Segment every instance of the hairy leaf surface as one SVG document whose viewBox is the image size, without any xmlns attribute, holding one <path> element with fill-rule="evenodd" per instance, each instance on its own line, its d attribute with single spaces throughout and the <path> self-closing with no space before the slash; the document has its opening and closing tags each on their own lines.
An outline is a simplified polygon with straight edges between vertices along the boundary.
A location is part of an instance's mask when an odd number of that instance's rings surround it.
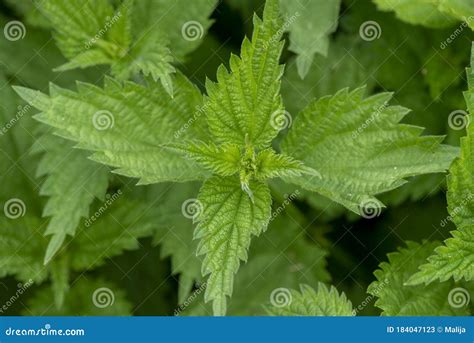
<svg viewBox="0 0 474 343">
<path fill-rule="evenodd" d="M 344 293 L 340 294 L 333 286 L 329 288 L 321 282 L 316 290 L 307 285 L 300 285 L 300 292 L 293 289 L 289 290 L 285 288 L 277 289 L 274 294 L 273 303 L 267 307 L 268 314 L 275 316 L 352 316 L 353 314 L 351 302 L 347 298 Z"/>
<path fill-rule="evenodd" d="M 74 236 L 81 219 L 87 217 L 89 213 L 89 208 L 95 198 L 103 199 L 108 185 L 108 170 L 103 166 L 87 159 L 87 153 L 73 148 L 73 144 L 59 137 L 47 134 L 35 143 L 35 152 L 44 153 L 37 170 L 37 177 L 47 176 L 39 193 L 50 198 L 43 210 L 43 216 L 52 217 L 44 234 L 51 237 L 44 260 L 45 264 L 49 262 L 60 248 L 67 236 Z"/>
<path fill-rule="evenodd" d="M 316 169 L 322 178 L 292 177 L 287 179 L 302 187 L 319 193 L 345 206 L 356 213 L 362 213 L 365 207 L 381 208 L 382 204 L 373 196 L 393 189 L 405 184 L 404 178 L 421 174 L 445 171 L 459 150 L 453 147 L 440 145 L 443 137 L 429 136 L 420 136 L 423 128 L 398 123 L 408 113 L 408 109 L 398 106 L 387 106 L 392 94 L 383 93 L 364 98 L 365 87 L 350 92 L 346 89 L 340 91 L 333 96 L 324 97 L 309 104 L 296 119 L 292 128 L 282 144 L 282 152 L 304 162 L 309 167 Z"/>
<path fill-rule="evenodd" d="M 268 147 L 271 141 L 279 131 L 279 127 L 272 122 L 282 112 L 282 104 L 280 94 L 280 81 L 283 71 L 283 66 L 279 65 L 279 60 L 283 46 L 280 40 L 281 36 L 278 0 L 268 0 L 264 10 L 263 21 L 254 15 L 254 29 L 251 42 L 246 37 L 242 44 L 240 58 L 232 54 L 230 61 L 230 72 L 222 64 L 217 70 L 217 84 L 207 79 L 206 86 L 208 96 L 203 107 L 211 133 L 218 143 L 232 143 L 241 146 L 248 142 L 256 148 Z"/>
<path fill-rule="evenodd" d="M 467 136 L 461 139 L 461 156 L 452 163 L 447 180 L 448 184 L 448 190 L 447 194 L 449 218 L 456 226 L 457 230 L 452 232 L 452 237 L 448 238 L 441 246 L 436 249 L 435 254 L 429 257 L 428 263 L 421 266 L 419 272 L 410 279 L 410 283 L 415 284 L 432 282 L 438 279 L 444 281 L 453 278 L 457 281 L 463 279 L 470 281 L 474 280 L 474 137 L 474 127 L 471 122 L 472 115 L 468 114 L 464 119 L 468 123 L 467 130 Z M 467 72 L 469 86 L 469 90 L 464 93 L 470 114 L 474 112 L 474 74 L 470 67 Z"/>
<path fill-rule="evenodd" d="M 377 297 L 376 306 L 383 310 L 382 314 L 389 316 L 413 316 L 440 315 L 449 316 L 457 314 L 465 314 L 465 310 L 452 307 L 449 302 L 449 292 L 456 287 L 453 282 L 438 283 L 427 287 L 422 285 L 416 286 L 411 286 L 405 284 L 412 274 L 417 270 L 419 266 L 432 252 L 439 243 L 435 242 L 426 242 L 422 244 L 411 242 L 407 242 L 407 247 L 398 250 L 400 251 L 388 254 L 388 262 L 381 263 L 378 270 L 374 273 L 377 280 L 370 285 L 367 292 Z"/>
<path fill-rule="evenodd" d="M 198 254 L 205 254 L 202 271 L 204 275 L 210 274 L 208 278 L 205 297 L 207 301 L 213 301 L 214 315 L 225 315 L 227 298 L 232 295 L 234 276 L 240 266 L 240 260 L 247 261 L 247 253 L 252 235 L 257 236 L 266 229 L 270 215 L 271 208 L 271 196 L 267 185 L 255 182 L 250 185 L 253 191 L 253 201 L 241 188 L 239 180 L 234 177 L 213 177 L 205 182 L 199 194 L 198 199 L 202 208 L 202 214 L 197 218 L 198 224 L 195 234 L 196 238 L 200 239 Z"/>
<path fill-rule="evenodd" d="M 218 146 L 212 143 L 208 143 L 196 141 L 191 141 L 187 143 L 171 145 L 170 148 L 180 151 L 188 158 L 195 161 L 211 172 L 221 176 L 229 176 L 235 174 L 239 171 L 241 154 L 241 149 L 238 145 L 232 144 L 223 144 Z"/>
<path fill-rule="evenodd" d="M 318 284 L 318 282 L 328 282 L 331 278 L 326 269 L 326 263 L 327 252 L 317 241 L 308 238 L 303 228 L 291 217 L 284 211 L 280 211 L 282 204 L 273 211 L 268 230 L 265 234 L 253 239 L 249 252 L 248 262 L 241 266 L 235 278 L 234 291 L 228 305 L 228 315 L 235 316 L 244 316 L 267 315 L 264 305 L 269 303 L 273 292 L 279 288 L 296 289 L 301 284 Z M 189 315 L 213 315 L 212 306 L 206 303 L 200 293 L 198 298 L 182 314 Z M 275 275 L 280 275 L 276 281 Z"/>
<path fill-rule="evenodd" d="M 100 64 L 109 64 L 113 73 L 117 78 L 125 80 L 141 71 L 146 75 L 151 74 L 156 81 L 160 77 L 163 85 L 169 94 L 174 94 L 169 74 L 175 71 L 171 63 L 173 59 L 168 47 L 168 41 L 165 33 L 152 27 L 144 32 L 131 28 L 134 3 L 134 0 L 126 0 L 115 10 L 107 0 L 80 1 L 76 0 L 65 2 L 61 0 L 46 0 L 39 3 L 42 13 L 52 22 L 58 47 L 70 61 L 56 69 L 62 71 L 77 68 L 83 68 Z"/>
<path fill-rule="evenodd" d="M 192 121 L 192 125 L 186 126 L 193 115 L 201 106 L 202 97 L 198 90 L 183 76 L 179 75 L 175 81 L 175 96 L 172 100 L 160 85 L 154 83 L 144 86 L 129 82 L 123 84 L 108 78 L 103 89 L 89 84 L 78 83 L 78 93 L 54 86 L 50 90 L 49 101 L 39 103 L 35 101 L 31 104 L 42 111 L 37 117 L 37 119 L 55 128 L 59 135 L 78 142 L 80 148 L 95 151 L 91 158 L 96 161 L 116 168 L 115 172 L 126 176 L 139 178 L 141 184 L 169 181 L 184 181 L 202 179 L 207 172 L 191 161 L 175 153 L 163 148 L 162 144 L 169 143 L 176 140 L 177 133 L 183 131 L 182 136 L 201 137 L 206 131 L 201 120 Z M 31 100 L 31 90 L 17 87 L 17 92 L 27 100 Z M 69 114 L 74 108 L 74 115 Z"/>
</svg>

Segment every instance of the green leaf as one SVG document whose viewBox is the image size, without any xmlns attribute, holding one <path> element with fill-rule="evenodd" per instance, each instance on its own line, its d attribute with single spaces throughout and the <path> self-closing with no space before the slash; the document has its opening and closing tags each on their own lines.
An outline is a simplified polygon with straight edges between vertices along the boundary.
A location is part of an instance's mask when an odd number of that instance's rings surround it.
<svg viewBox="0 0 474 343">
<path fill-rule="evenodd" d="M 23 314 L 30 316 L 129 316 L 132 312 L 132 306 L 126 298 L 125 293 L 115 285 L 101 279 L 95 279 L 80 277 L 72 286 L 69 293 L 65 297 L 64 302 L 64 306 L 59 309 L 53 305 L 54 292 L 52 288 L 44 288 L 38 291 L 27 303 Z"/>
<path fill-rule="evenodd" d="M 62 258 L 58 259 L 51 263 L 50 267 L 51 281 L 51 288 L 53 291 L 55 305 L 58 310 L 63 306 L 66 295 L 69 290 L 69 265 L 68 261 L 67 256 L 62 256 Z"/>
<path fill-rule="evenodd" d="M 201 43 L 206 32 L 213 22 L 208 18 L 218 3 L 218 0 L 176 0 L 172 1 L 166 0 L 140 0 L 135 1 L 134 12 L 134 21 L 132 26 L 141 32 L 147 32 L 151 30 L 163 32 L 169 39 L 169 45 L 174 57 L 178 60 L 182 62 L 185 56 L 198 47 Z"/>
<path fill-rule="evenodd" d="M 75 0 L 67 2 L 60 0 L 49 0 L 36 3 L 40 10 L 51 23 L 55 30 L 54 36 L 58 46 L 65 56 L 70 59 L 86 51 L 88 47 L 92 47 L 92 41 L 97 34 L 97 44 L 104 46 L 102 51 L 112 57 L 113 49 L 111 48 L 120 49 L 120 42 L 112 42 L 108 41 L 107 36 L 108 27 L 106 27 L 107 17 L 110 19 L 114 17 L 114 10 L 107 0 L 94 0 L 86 2 Z M 96 49 L 101 49 L 98 45 Z M 110 51 L 105 48 L 108 46 Z M 113 23 L 109 22 L 108 26 Z"/>
<path fill-rule="evenodd" d="M 247 253 L 252 235 L 258 235 L 266 229 L 271 212 L 271 198 L 268 186 L 262 183 L 252 182 L 250 186 L 253 192 L 253 201 L 241 188 L 239 180 L 233 177 L 222 178 L 214 177 L 205 182 L 199 194 L 198 198 L 203 210 L 197 219 L 198 223 L 195 234 L 196 238 L 200 239 L 198 254 L 205 254 L 202 269 L 204 275 L 210 274 L 207 283 L 205 301 L 213 301 L 213 311 L 215 315 L 225 315 L 227 306 L 227 297 L 232 295 L 234 276 L 239 267 L 240 260 L 247 261 Z"/>
<path fill-rule="evenodd" d="M 230 176 L 239 172 L 241 153 L 241 148 L 234 144 L 223 144 L 219 146 L 212 143 L 206 143 L 198 141 L 191 141 L 186 143 L 171 145 L 170 148 L 183 152 L 187 158 L 197 162 L 209 171 L 221 176 Z"/>
<path fill-rule="evenodd" d="M 95 198 L 103 199 L 108 185 L 108 172 L 107 168 L 87 159 L 87 153 L 73 148 L 73 144 L 61 138 L 47 134 L 36 142 L 34 152 L 43 154 L 36 173 L 38 177 L 47 176 L 40 190 L 41 195 L 49 197 L 48 201 L 43 210 L 43 216 L 51 218 L 44 236 L 52 236 L 44 259 L 45 265 L 49 262 L 61 247 L 67 236 L 74 236 L 81 219 L 89 216 L 89 208 Z"/>
<path fill-rule="evenodd" d="M 211 134 L 218 143 L 230 143 L 242 146 L 248 142 L 256 148 L 267 148 L 280 129 L 277 125 L 272 124 L 272 116 L 278 115 L 282 110 L 281 98 L 279 94 L 280 88 L 280 81 L 283 71 L 283 66 L 279 65 L 279 60 L 283 46 L 281 40 L 281 24 L 277 0 L 270 0 L 266 3 L 262 20 L 255 15 L 254 20 L 254 29 L 251 43 L 246 37 L 242 44 L 240 58 L 232 54 L 230 60 L 230 73 L 222 64 L 217 70 L 217 84 L 207 79 L 206 86 L 208 96 L 205 102 L 204 109 Z"/>
<path fill-rule="evenodd" d="M 422 244 L 411 242 L 406 242 L 407 247 L 398 250 L 400 251 L 388 254 L 388 262 L 381 263 L 378 270 L 374 273 L 377 279 L 368 287 L 368 293 L 378 298 L 375 305 L 383 310 L 382 315 L 393 316 L 421 316 L 434 315 L 439 316 L 466 315 L 465 310 L 459 310 L 449 304 L 450 291 L 455 288 L 454 282 L 437 283 L 427 287 L 422 285 L 418 286 L 412 286 L 404 284 L 410 277 L 426 259 L 432 252 L 439 243 L 435 242 L 426 242 Z"/>
<path fill-rule="evenodd" d="M 32 107 L 29 105 L 24 105 L 14 93 L 1 70 L 0 71 L 0 181 L 1 185 L 0 200 L 1 209 L 9 201 L 14 201 L 11 199 L 17 199 L 24 204 L 24 210 L 27 214 L 40 213 L 38 198 L 36 194 L 37 185 L 33 177 L 34 171 L 36 167 L 37 159 L 29 155 L 30 148 L 34 141 L 37 123 L 31 119 Z"/>
<path fill-rule="evenodd" d="M 0 36 L 0 63 L 8 75 L 13 76 L 15 80 L 21 80 L 24 85 L 41 90 L 47 89 L 48 85 L 51 80 L 60 85 L 65 86 L 73 85 L 77 80 L 98 80 L 98 73 L 103 72 L 98 68 L 93 68 L 96 70 L 76 70 L 65 73 L 56 73 L 52 71 L 52 67 L 60 65 L 66 62 L 66 60 L 57 47 L 51 37 L 51 32 L 37 28 L 31 29 L 27 28 L 27 32 L 21 42 L 8 40 L 5 36 Z M 9 21 L 0 15 L 0 26 L 5 27 Z M 35 54 L 34 51 L 40 51 L 40 54 Z"/>
<path fill-rule="evenodd" d="M 333 286 L 329 288 L 321 282 L 316 290 L 307 285 L 300 285 L 300 292 L 283 288 L 275 289 L 271 296 L 271 304 L 266 308 L 269 314 L 275 316 L 353 316 L 352 304 L 343 293 L 339 294 Z"/>
<path fill-rule="evenodd" d="M 202 106 L 202 95 L 182 74 L 175 79 L 175 96 L 172 100 L 161 85 L 154 83 L 144 86 L 129 82 L 123 84 L 111 79 L 106 79 L 104 89 L 89 84 L 78 83 L 78 93 L 54 86 L 51 87 L 48 108 L 39 108 L 42 112 L 35 118 L 55 128 L 59 135 L 78 142 L 80 148 L 95 151 L 91 158 L 96 161 L 117 168 L 115 172 L 126 176 L 140 178 L 140 183 L 144 184 L 167 181 L 180 181 L 199 180 L 206 176 L 207 172 L 196 164 L 165 148 L 161 145 L 188 137 L 199 138 L 207 135 L 202 121 L 196 120 L 197 113 Z M 17 86 L 16 91 L 28 101 L 31 91 Z M 74 115 L 70 115 L 71 108 L 75 109 Z"/>
<path fill-rule="evenodd" d="M 145 76 L 151 75 L 154 81 L 160 80 L 167 93 L 173 96 L 173 87 L 171 74 L 176 71 L 172 64 L 174 59 L 169 48 L 169 40 L 158 25 L 153 25 L 144 29 L 137 23 L 137 27 L 133 27 L 133 45 L 132 42 L 132 37 L 130 37 L 128 46 L 130 46 L 128 53 L 121 58 L 118 62 L 112 65 L 112 74 L 118 78 L 124 80 L 128 79 L 142 71 Z M 127 20 L 127 26 L 117 32 L 116 35 L 119 39 L 130 31 L 131 22 Z M 122 3 L 121 8 L 138 6 L 139 5 L 132 6 L 126 1 Z M 116 29 L 119 25 L 114 25 L 111 29 L 111 34 L 115 33 L 112 30 Z M 126 8 L 124 12 L 128 13 L 132 9 Z"/>
<path fill-rule="evenodd" d="M 42 263 L 42 257 L 46 248 L 47 242 L 40 232 L 43 230 L 44 223 L 41 223 L 38 218 L 26 214 L 25 216 L 17 219 L 7 219 L 2 215 L 0 218 L 1 237 L 0 242 L 0 278 L 9 275 L 14 275 L 20 280 L 25 282 L 31 279 L 32 280 L 39 283 L 46 279 L 48 275 L 48 269 Z"/>
<path fill-rule="evenodd" d="M 373 49 L 367 49 L 363 44 L 363 40 L 354 40 L 352 36 L 345 34 L 338 34 L 331 42 L 327 57 L 320 55 L 315 55 L 311 66 L 307 74 L 304 79 L 300 77 L 296 60 L 294 57 L 286 63 L 285 72 L 282 82 L 282 94 L 284 103 L 286 110 L 295 115 L 316 98 L 336 93 L 339 90 L 346 87 L 354 88 L 363 84 L 367 84 L 368 93 L 372 91 L 374 80 L 370 76 L 375 72 L 371 62 L 373 59 Z"/>
<path fill-rule="evenodd" d="M 301 162 L 292 158 L 292 157 L 281 154 L 277 154 L 272 148 L 261 151 L 256 158 L 256 167 L 255 176 L 257 180 L 265 180 L 270 178 L 292 176 L 300 176 L 304 174 L 310 174 L 317 177 L 319 175 L 317 171 L 311 168 L 307 167 Z"/>
<path fill-rule="evenodd" d="M 292 0 L 280 0 L 281 8 L 286 17 L 285 26 L 288 27 L 290 43 L 289 49 L 297 54 L 296 61 L 299 76 L 303 79 L 308 73 L 316 53 L 327 57 L 329 45 L 329 35 L 336 30 L 340 5 L 340 0 L 300 0 L 296 1 Z M 316 20 L 314 14 L 317 13 L 318 17 Z"/>
<path fill-rule="evenodd" d="M 268 230 L 262 235 L 253 239 L 249 252 L 248 262 L 242 265 L 235 277 L 235 282 L 232 296 L 229 300 L 228 309 L 228 316 L 251 316 L 267 314 L 263 305 L 269 302 L 272 292 L 279 288 L 298 288 L 300 284 L 316 284 L 330 281 L 330 276 L 326 269 L 326 260 L 327 252 L 316 239 L 308 238 L 309 234 L 285 210 L 285 203 L 275 203 Z M 197 299 L 191 303 L 189 308 L 182 312 L 185 315 L 212 315 L 212 306 L 204 303 L 202 292 Z M 275 280 L 275 275 L 279 276 Z M 197 297 L 195 292 L 193 297 Z"/>
<path fill-rule="evenodd" d="M 172 65 L 173 58 L 168 47 L 168 40 L 162 31 L 153 27 L 143 31 L 132 27 L 132 20 L 134 0 L 124 0 L 116 11 L 107 0 L 96 0 L 85 2 L 76 0 L 66 3 L 61 0 L 48 0 L 40 3 L 40 8 L 43 14 L 52 22 L 58 47 L 69 60 L 71 61 L 59 67 L 56 71 L 63 71 L 76 68 L 84 68 L 100 64 L 110 64 L 113 75 L 122 80 L 126 80 L 142 71 L 146 75 L 151 75 L 156 82 L 159 78 L 169 95 L 173 95 L 172 79 L 169 75 L 176 71 Z"/>
<path fill-rule="evenodd" d="M 448 27 L 454 24 L 457 20 L 449 15 L 440 11 L 440 5 L 444 0 L 432 0 L 428 1 L 422 0 L 373 0 L 379 9 L 383 11 L 394 11 L 398 18 L 411 24 L 418 24 L 433 28 L 437 28 Z"/>
<path fill-rule="evenodd" d="M 167 46 L 168 40 L 152 32 L 144 35 L 134 46 L 124 60 L 112 66 L 112 73 L 122 80 L 128 79 L 132 76 L 137 74 L 141 71 L 146 76 L 151 75 L 154 81 L 160 80 L 163 86 L 169 95 L 173 96 L 174 94 L 171 74 L 175 72 L 175 68 L 171 65 L 173 58 L 171 53 Z"/>
<path fill-rule="evenodd" d="M 170 257 L 171 262 L 172 274 L 179 274 L 178 300 L 179 304 L 183 304 L 188 296 L 194 284 L 202 281 L 201 270 L 201 259 L 196 256 L 197 246 L 197 240 L 193 240 L 193 222 L 192 218 L 196 213 L 188 213 L 189 205 L 193 205 L 200 186 L 196 183 L 185 183 L 181 184 L 168 184 L 150 185 L 136 192 L 137 196 L 143 201 L 147 203 L 157 203 L 151 208 L 154 210 L 147 211 L 145 216 L 153 223 L 156 229 L 154 237 L 154 243 L 160 245 L 162 258 Z"/>
<path fill-rule="evenodd" d="M 149 205 L 127 199 L 127 197 L 120 189 L 112 194 L 108 194 L 104 203 L 100 204 L 85 222 L 78 232 L 74 240 L 72 240 L 68 246 L 67 253 L 70 263 L 70 268 L 75 271 L 83 271 L 93 269 L 104 264 L 108 259 L 121 254 L 125 251 L 138 249 L 140 246 L 138 239 L 152 234 L 155 223 L 151 222 L 145 213 L 150 210 Z"/>
<path fill-rule="evenodd" d="M 170 145 L 170 148 L 182 152 L 187 157 L 197 162 L 210 171 L 220 176 L 230 176 L 245 171 L 246 150 L 234 144 L 223 144 L 219 146 L 212 143 L 207 143 L 196 141 L 191 141 L 186 143 Z M 299 176 L 303 174 L 308 174 L 317 175 L 317 171 L 304 166 L 302 162 L 295 160 L 289 156 L 278 154 L 272 148 L 261 151 L 257 154 L 252 153 L 251 162 L 255 166 L 250 166 L 256 179 L 262 181 L 271 178 L 287 176 Z M 242 175 L 242 181 L 246 180 L 245 175 Z"/>
<path fill-rule="evenodd" d="M 439 0 L 439 10 L 460 20 L 464 20 L 469 27 L 474 30 L 473 16 L 474 14 L 474 3 L 469 0 Z"/>
<path fill-rule="evenodd" d="M 452 236 L 436 249 L 434 254 L 428 258 L 428 263 L 421 266 L 420 271 L 411 278 L 409 284 L 430 283 L 437 279 L 444 281 L 453 278 L 457 281 L 463 279 L 470 281 L 474 280 L 474 160 L 474 127 L 471 122 L 472 116 L 468 115 L 461 119 L 470 124 L 467 127 L 467 136 L 461 139 L 461 156 L 452 163 L 447 180 L 448 188 L 447 195 L 449 218 L 456 226 L 457 230 L 451 232 Z M 464 94 L 470 114 L 474 112 L 474 73 L 470 67 L 467 73 L 469 88 Z M 474 47 L 473 50 L 473 58 L 471 64 L 474 64 Z"/>
<path fill-rule="evenodd" d="M 445 171 L 458 152 L 458 148 L 440 145 L 444 137 L 432 136 L 419 136 L 424 128 L 397 123 L 409 112 L 406 108 L 398 106 L 387 106 L 392 94 L 384 93 L 364 98 L 365 88 L 359 88 L 351 92 L 346 89 L 340 91 L 333 96 L 327 96 L 311 103 L 298 115 L 292 128 L 282 144 L 282 152 L 302 161 L 306 166 L 314 168 L 320 173 L 321 178 L 296 177 L 286 178 L 291 182 L 306 189 L 317 192 L 345 206 L 356 213 L 363 214 L 366 207 L 380 211 L 382 204 L 373 196 L 393 189 L 405 184 L 404 178 L 421 174 L 441 172 Z"/>
</svg>

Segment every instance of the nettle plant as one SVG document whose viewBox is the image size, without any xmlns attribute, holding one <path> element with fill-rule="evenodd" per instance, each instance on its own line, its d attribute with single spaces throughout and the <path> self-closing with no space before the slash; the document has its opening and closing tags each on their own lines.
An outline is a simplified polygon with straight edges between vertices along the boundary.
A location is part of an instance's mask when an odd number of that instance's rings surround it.
<svg viewBox="0 0 474 343">
<path fill-rule="evenodd" d="M 106 0 L 76 1 L 44 0 L 37 4 L 39 12 L 52 23 L 58 47 L 69 61 L 56 70 L 61 71 L 104 64 L 110 66 L 111 76 L 105 76 L 103 87 L 78 81 L 76 91 L 50 84 L 49 94 L 16 85 L 15 92 L 41 112 L 34 117 L 43 124 L 33 152 L 44 153 L 36 174 L 47 177 L 40 193 L 49 197 L 42 216 L 51 217 L 44 234 L 49 237 L 44 260 L 48 270 L 41 269 L 41 281 L 49 273 L 54 283 L 56 305 L 62 307 L 70 271 L 82 271 L 101 264 L 106 257 L 137 246 L 136 238 L 151 235 L 155 221 L 168 217 L 171 205 L 157 215 L 137 221 L 130 220 L 131 212 L 142 213 L 155 205 L 153 190 L 140 204 L 125 198 L 111 216 L 100 219 L 90 232 L 100 244 L 89 247 L 87 229 L 76 230 L 95 198 L 103 199 L 110 185 L 109 165 L 117 175 L 140 179 L 134 194 L 147 193 L 157 183 L 200 183 L 200 190 L 181 204 L 168 198 L 169 202 L 195 221 L 193 252 L 176 249 L 174 243 L 161 241 L 165 255 L 181 255 L 173 260 L 174 273 L 181 273 L 179 302 L 184 301 L 195 283 L 205 277 L 205 302 L 211 302 L 213 315 L 225 315 L 234 290 L 235 278 L 242 261 L 256 270 L 248 256 L 252 238 L 265 232 L 272 217 L 272 187 L 278 179 L 305 191 L 319 194 L 363 217 L 378 213 L 385 206 L 376 196 L 403 186 L 408 178 L 423 174 L 445 172 L 459 153 L 459 149 L 442 143 L 444 136 L 422 135 L 423 127 L 400 123 L 410 110 L 390 103 L 393 94 L 388 92 L 367 96 L 368 88 L 342 89 L 331 95 L 312 100 L 295 116 L 284 109 L 280 88 L 285 66 L 279 63 L 284 46 L 283 33 L 290 30 L 290 50 L 297 54 L 296 63 L 299 77 L 307 76 L 315 53 L 327 54 L 329 34 L 334 31 L 340 2 L 324 2 L 325 19 L 316 27 L 324 36 L 315 46 L 301 25 L 294 24 L 309 14 L 294 1 L 266 0 L 262 20 L 255 14 L 251 39 L 244 38 L 239 56 L 231 55 L 228 68 L 222 65 L 217 69 L 216 82 L 206 79 L 205 94 L 176 67 L 197 44 L 184 33 L 190 18 L 199 18 L 201 31 L 210 26 L 208 16 L 216 5 L 215 1 L 177 1 L 178 11 L 168 1 L 124 1 L 115 8 Z M 463 141 L 461 157 L 453 163 L 448 181 L 448 198 L 450 214 L 458 228 L 443 246 L 435 242 L 407 243 L 407 247 L 389 256 L 389 262 L 381 265 L 368 292 L 379 298 L 376 305 L 389 315 L 436 314 L 466 314 L 448 304 L 448 293 L 455 287 L 454 282 L 473 280 L 472 211 L 471 124 Z M 301 291 L 283 289 L 266 307 L 267 313 L 277 315 L 351 315 L 357 312 L 345 295 L 321 283 L 301 286 Z M 316 264 L 324 256 L 298 240 L 299 234 L 285 220 L 273 238 L 277 249 L 278 239 L 296 243 L 303 260 Z M 110 227 L 116 217 L 124 227 L 133 228 L 133 239 L 129 240 Z M 198 254 L 202 276 L 184 262 L 186 254 Z M 113 250 L 96 259 L 80 251 Z M 423 282 L 430 283 L 430 297 L 424 297 Z M 6 274 L 19 273 L 6 260 Z M 330 281 L 325 272 L 318 274 L 317 281 Z M 158 14 L 165 18 L 156 25 L 150 25 Z M 466 94 L 468 106 L 472 105 L 471 88 Z M 88 285 L 87 292 L 92 293 L 98 284 Z M 40 225 L 36 217 L 29 225 Z M 254 260 L 263 260 L 264 254 Z"/>
</svg>

